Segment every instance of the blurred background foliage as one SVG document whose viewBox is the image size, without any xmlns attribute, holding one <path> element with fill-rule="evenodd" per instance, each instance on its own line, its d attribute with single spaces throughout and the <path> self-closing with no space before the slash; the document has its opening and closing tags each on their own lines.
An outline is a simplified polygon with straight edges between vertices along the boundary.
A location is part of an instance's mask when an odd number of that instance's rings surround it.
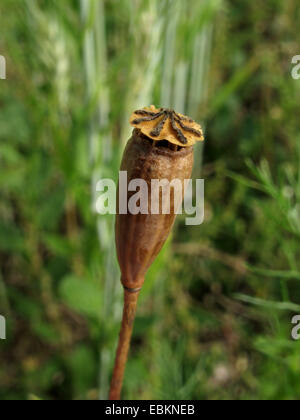
<svg viewBox="0 0 300 420">
<path fill-rule="evenodd" d="M 300 344 L 290 339 L 291 317 L 300 312 L 299 263 L 300 211 L 300 127 L 299 110 L 300 82 L 291 78 L 291 58 L 299 52 L 300 10 L 295 0 L 270 0 L 262 2 L 226 0 L 2 0 L 0 4 L 0 53 L 7 59 L 7 81 L 0 80 L 0 310 L 8 322 L 8 339 L 0 343 L 0 399 L 106 399 L 122 309 L 122 294 L 114 248 L 114 218 L 96 216 L 95 208 L 97 179 L 105 177 L 117 178 L 121 155 L 131 130 L 127 119 L 133 109 L 151 104 L 172 107 L 191 116 L 205 126 L 206 145 L 196 150 L 195 175 L 206 179 L 206 220 L 201 227 L 185 227 L 183 218 L 179 219 L 173 236 L 149 274 L 141 297 L 123 396 L 132 399 L 294 399 L 300 396 Z"/>
</svg>

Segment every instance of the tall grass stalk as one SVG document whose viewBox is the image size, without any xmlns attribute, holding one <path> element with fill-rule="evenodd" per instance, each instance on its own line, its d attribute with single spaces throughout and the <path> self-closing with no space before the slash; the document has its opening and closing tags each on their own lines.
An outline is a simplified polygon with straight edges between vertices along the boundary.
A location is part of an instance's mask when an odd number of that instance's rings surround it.
<svg viewBox="0 0 300 420">
<path fill-rule="evenodd" d="M 96 187 L 98 180 L 108 175 L 108 169 L 112 164 L 112 138 L 109 123 L 110 101 L 107 80 L 107 48 L 105 22 L 105 8 L 102 0 L 81 0 L 81 15 L 85 27 L 84 38 L 84 59 L 88 97 L 89 102 L 93 100 L 96 94 L 96 109 L 90 118 L 88 135 L 89 139 L 90 160 L 92 168 L 91 192 L 92 196 L 92 210 L 95 211 L 96 201 Z M 109 329 L 121 312 L 122 308 L 120 301 L 116 293 L 117 277 L 114 248 L 111 238 L 113 237 L 113 220 L 95 215 L 100 249 L 102 254 L 104 270 L 103 277 L 104 284 L 103 305 L 101 316 L 104 325 Z M 109 349 L 109 342 L 107 346 L 101 344 L 100 351 L 99 384 L 99 399 L 106 399 L 109 387 L 109 367 L 111 363 L 111 353 Z"/>
<path fill-rule="evenodd" d="M 159 68 L 162 55 L 162 39 L 165 20 L 165 16 L 160 13 L 162 5 L 160 1 L 156 0 L 148 2 L 136 2 L 141 7 L 131 8 L 132 14 L 131 18 L 132 22 L 131 29 L 134 41 L 131 45 L 127 53 L 132 58 L 129 64 L 129 83 L 123 109 L 122 127 L 121 132 L 122 144 L 125 145 L 132 131 L 128 123 L 132 110 L 141 108 L 152 103 L 154 98 L 154 89 L 156 85 L 157 77 L 157 72 Z"/>
</svg>

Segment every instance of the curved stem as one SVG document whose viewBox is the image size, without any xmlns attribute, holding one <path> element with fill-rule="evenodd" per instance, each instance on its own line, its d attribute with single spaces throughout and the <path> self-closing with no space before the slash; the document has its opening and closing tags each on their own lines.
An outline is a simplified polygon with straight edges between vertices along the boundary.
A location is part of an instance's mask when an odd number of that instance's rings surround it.
<svg viewBox="0 0 300 420">
<path fill-rule="evenodd" d="M 122 323 L 114 368 L 109 397 L 109 400 L 120 400 L 125 370 L 129 351 L 132 334 L 136 311 L 138 298 L 139 296 L 139 291 L 135 292 L 132 292 L 125 289 L 124 292 L 124 306 Z"/>
</svg>

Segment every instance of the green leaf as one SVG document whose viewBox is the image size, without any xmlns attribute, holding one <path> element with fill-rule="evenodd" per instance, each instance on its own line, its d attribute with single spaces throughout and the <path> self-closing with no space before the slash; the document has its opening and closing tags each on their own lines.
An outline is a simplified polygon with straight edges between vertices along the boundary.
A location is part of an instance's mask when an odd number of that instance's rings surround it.
<svg viewBox="0 0 300 420">
<path fill-rule="evenodd" d="M 83 314 L 89 316 L 94 317 L 98 317 L 100 312 L 102 300 L 102 296 L 100 286 L 87 279 L 81 279 L 71 275 L 63 279 L 59 289 L 62 300 L 67 303 L 70 307 Z"/>
<path fill-rule="evenodd" d="M 285 311 L 300 312 L 300 305 L 292 303 L 293 302 L 277 302 L 263 299 L 259 298 L 255 298 L 247 295 L 241 294 L 234 294 L 235 299 L 239 300 L 243 302 L 251 304 L 256 306 L 266 308 L 264 309 L 276 310 Z"/>
<path fill-rule="evenodd" d="M 23 250 L 24 248 L 24 240 L 21 233 L 16 227 L 7 225 L 0 223 L 0 250 L 3 251 L 8 251 L 19 252 Z"/>
<path fill-rule="evenodd" d="M 59 256 L 63 257 L 67 257 L 72 255 L 72 247 L 69 240 L 58 235 L 56 235 L 46 234 L 43 239 L 45 243 L 45 244 L 52 253 Z"/>
<path fill-rule="evenodd" d="M 248 269 L 253 273 L 261 275 L 267 277 L 271 277 L 279 279 L 284 279 L 288 280 L 289 279 L 293 279 L 300 280 L 300 274 L 298 271 L 294 271 L 286 270 L 287 271 L 265 269 L 256 267 L 251 267 L 253 266 L 248 265 Z"/>
<path fill-rule="evenodd" d="M 97 377 L 97 357 L 89 347 L 81 345 L 75 348 L 68 354 L 67 361 L 68 366 L 71 371 L 72 379 L 72 386 L 75 397 L 84 396 L 92 387 L 96 381 Z"/>
</svg>

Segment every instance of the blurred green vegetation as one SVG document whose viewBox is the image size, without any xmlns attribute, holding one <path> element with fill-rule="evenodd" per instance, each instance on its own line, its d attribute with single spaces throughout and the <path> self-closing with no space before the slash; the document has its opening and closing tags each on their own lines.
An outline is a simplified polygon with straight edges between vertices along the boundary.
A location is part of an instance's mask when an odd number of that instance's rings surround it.
<svg viewBox="0 0 300 420">
<path fill-rule="evenodd" d="M 80 0 L 2 0 L 0 6 L 0 53 L 7 59 L 7 81 L 0 80 L 0 312 L 8 318 L 8 340 L 0 342 L 0 399 L 88 399 L 106 398 L 122 308 L 122 295 L 114 248 L 113 217 L 98 217 L 94 210 L 96 181 L 102 177 L 117 178 L 121 153 L 130 133 L 128 117 L 133 109 L 151 104 L 173 107 L 192 116 L 206 127 L 206 145 L 196 151 L 195 175 L 206 179 L 206 221 L 201 227 L 186 227 L 180 217 L 173 236 L 149 274 L 141 298 L 124 388 L 124 399 L 298 399 L 300 394 L 300 344 L 290 339 L 291 317 L 300 311 L 299 264 L 300 214 L 300 124 L 299 113 L 300 82 L 291 78 L 291 58 L 299 53 L 300 10 L 295 0 L 270 0 L 258 4 L 249 0 Z"/>
</svg>

